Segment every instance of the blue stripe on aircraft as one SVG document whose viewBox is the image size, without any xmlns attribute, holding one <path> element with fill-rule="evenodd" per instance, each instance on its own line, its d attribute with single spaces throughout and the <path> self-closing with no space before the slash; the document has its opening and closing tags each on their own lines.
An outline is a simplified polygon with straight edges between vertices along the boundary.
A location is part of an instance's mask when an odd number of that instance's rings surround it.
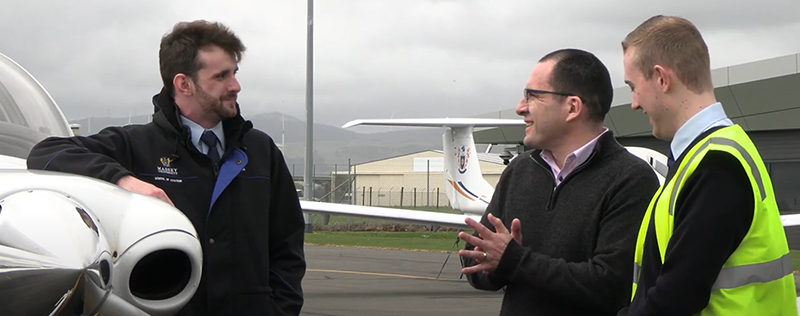
<svg viewBox="0 0 800 316">
<path fill-rule="evenodd" d="M 461 188 L 466 192 L 471 195 L 475 198 L 480 200 L 488 204 L 489 204 L 489 202 L 478 196 L 465 187 L 463 183 L 459 181 L 458 183 Z"/>
</svg>

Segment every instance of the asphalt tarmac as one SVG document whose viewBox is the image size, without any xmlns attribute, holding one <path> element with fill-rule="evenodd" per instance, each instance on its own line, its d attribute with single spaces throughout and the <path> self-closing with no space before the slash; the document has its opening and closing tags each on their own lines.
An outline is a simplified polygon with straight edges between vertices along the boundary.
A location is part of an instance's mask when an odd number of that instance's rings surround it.
<svg viewBox="0 0 800 316">
<path fill-rule="evenodd" d="M 459 280 L 461 265 L 456 251 L 451 255 L 438 279 L 436 279 L 448 253 L 357 248 L 314 246 L 305 246 L 308 269 L 303 284 L 305 295 L 305 303 L 301 315 L 337 316 L 342 315 L 429 315 L 433 316 L 450 315 L 466 316 L 471 315 L 495 315 L 499 314 L 503 293 L 474 290 L 464 278 Z"/>
<path fill-rule="evenodd" d="M 436 279 L 448 253 L 358 248 L 313 246 L 306 245 L 305 249 L 308 266 L 307 274 L 303 283 L 306 301 L 301 315 L 316 316 L 372 315 L 412 315 L 429 316 L 456 315 L 460 316 L 479 315 L 498 315 L 503 293 L 474 290 L 465 279 L 459 279 L 461 266 L 457 252 L 452 253 L 438 279 Z M 800 274 L 795 273 L 795 281 L 800 293 Z M 798 309 L 800 309 L 800 297 L 798 297 Z"/>
</svg>

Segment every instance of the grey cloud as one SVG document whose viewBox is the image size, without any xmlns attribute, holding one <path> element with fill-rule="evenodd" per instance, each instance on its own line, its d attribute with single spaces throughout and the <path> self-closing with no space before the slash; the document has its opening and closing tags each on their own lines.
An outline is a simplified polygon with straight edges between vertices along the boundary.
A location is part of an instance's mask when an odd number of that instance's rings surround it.
<svg viewBox="0 0 800 316">
<path fill-rule="evenodd" d="M 514 107 L 521 95 L 521 89 L 537 59 L 551 50 L 573 46 L 594 52 L 609 66 L 615 85 L 622 86 L 622 57 L 619 42 L 637 25 L 653 14 L 677 14 L 691 19 L 701 30 L 710 47 L 713 68 L 800 52 L 800 22 L 796 17 L 800 4 L 797 0 L 745 1 L 673 1 L 643 2 L 630 0 L 611 2 L 585 0 L 564 2 L 544 1 L 426 1 L 322 0 L 315 3 L 315 122 L 338 126 L 353 118 L 469 116 Z M 306 1 L 242 1 L 232 4 L 208 1 L 120 2 L 78 0 L 67 2 L 23 1 L 1 1 L 0 27 L 9 31 L 0 42 L 0 51 L 15 59 L 35 75 L 53 95 L 69 118 L 80 118 L 94 111 L 95 115 L 144 114 L 151 110 L 150 97 L 160 89 L 157 56 L 159 38 L 177 21 L 203 18 L 225 22 L 242 38 L 248 48 L 239 77 L 243 88 L 240 99 L 245 115 L 279 111 L 304 119 L 305 87 Z"/>
</svg>

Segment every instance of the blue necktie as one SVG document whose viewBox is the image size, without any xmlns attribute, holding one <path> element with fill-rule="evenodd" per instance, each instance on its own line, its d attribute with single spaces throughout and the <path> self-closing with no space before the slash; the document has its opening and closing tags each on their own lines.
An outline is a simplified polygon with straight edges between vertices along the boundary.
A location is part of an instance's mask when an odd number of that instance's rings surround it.
<svg viewBox="0 0 800 316">
<path fill-rule="evenodd" d="M 208 152 L 207 154 L 214 164 L 218 163 L 220 159 L 219 153 L 216 147 L 218 139 L 214 133 L 210 130 L 206 130 L 201 137 L 201 141 L 208 146 Z"/>
</svg>

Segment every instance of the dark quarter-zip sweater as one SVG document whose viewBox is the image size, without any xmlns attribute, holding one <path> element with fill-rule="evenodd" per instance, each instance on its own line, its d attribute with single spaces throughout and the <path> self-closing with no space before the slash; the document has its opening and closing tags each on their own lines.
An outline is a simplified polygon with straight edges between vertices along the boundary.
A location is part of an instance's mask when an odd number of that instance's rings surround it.
<svg viewBox="0 0 800 316">
<path fill-rule="evenodd" d="M 615 315 L 618 310 L 629 304 L 632 278 L 633 255 L 639 226 L 648 205 L 659 184 L 653 169 L 644 161 L 633 155 L 620 145 L 609 130 L 599 139 L 589 159 L 569 174 L 556 189 L 551 167 L 540 158 L 540 150 L 527 151 L 519 156 L 508 165 L 497 184 L 495 193 L 481 221 L 487 228 L 496 231 L 487 218 L 488 212 L 500 218 L 509 229 L 513 218 L 519 218 L 522 225 L 522 244 L 510 241 L 496 270 L 488 274 L 478 273 L 467 275 L 470 284 L 477 289 L 494 291 L 506 287 L 500 315 Z M 462 257 L 462 265 L 471 266 L 477 264 L 474 260 Z M 466 244 L 466 250 L 474 249 L 474 245 Z"/>
</svg>

